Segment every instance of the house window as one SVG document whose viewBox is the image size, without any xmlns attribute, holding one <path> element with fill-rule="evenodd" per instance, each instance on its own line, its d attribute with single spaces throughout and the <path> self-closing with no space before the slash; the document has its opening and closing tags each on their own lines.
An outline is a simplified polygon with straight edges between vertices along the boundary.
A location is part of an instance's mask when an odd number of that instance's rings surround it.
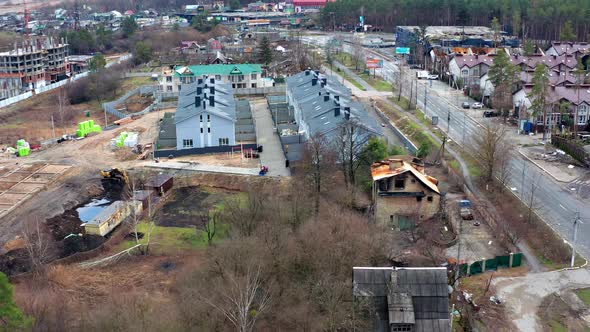
<svg viewBox="0 0 590 332">
<path fill-rule="evenodd" d="M 173 89 L 173 87 L 171 86 L 167 86 L 167 91 L 171 92 Z"/>
<path fill-rule="evenodd" d="M 415 179 L 411 179 L 411 183 L 416 183 L 416 180 Z"/>
<path fill-rule="evenodd" d="M 166 82 L 172 82 L 172 78 L 173 77 L 170 76 L 166 77 Z"/>
<path fill-rule="evenodd" d="M 473 69 L 473 76 L 479 76 L 479 69 Z"/>
<path fill-rule="evenodd" d="M 217 80 L 221 80 L 221 75 L 215 75 L 215 79 Z"/>
<path fill-rule="evenodd" d="M 257 88 L 257 84 L 256 83 L 252 83 L 251 86 L 253 88 Z"/>
<path fill-rule="evenodd" d="M 433 202 L 433 196 L 428 196 L 427 199 L 428 202 Z"/>
<path fill-rule="evenodd" d="M 211 128 L 209 126 L 207 129 L 208 134 L 209 133 L 211 132 Z"/>
<path fill-rule="evenodd" d="M 416 198 L 417 202 L 421 202 L 422 201 L 422 197 L 421 196 L 417 196 Z"/>
<path fill-rule="evenodd" d="M 181 85 L 178 85 L 178 90 L 181 91 Z"/>
<path fill-rule="evenodd" d="M 403 178 L 396 178 L 394 184 L 394 188 L 397 189 L 404 189 L 405 187 L 405 179 Z"/>
<path fill-rule="evenodd" d="M 203 120 L 203 115 L 200 115 L 200 121 L 202 124 Z"/>
<path fill-rule="evenodd" d="M 229 145 L 229 138 L 219 138 L 219 144 L 220 146 Z"/>
<path fill-rule="evenodd" d="M 183 139 L 183 148 L 192 148 L 193 146 L 193 140 L 191 139 Z"/>
<path fill-rule="evenodd" d="M 256 80 L 257 78 L 257 74 L 251 74 L 251 79 Z"/>
<path fill-rule="evenodd" d="M 412 325 L 408 324 L 395 324 L 391 326 L 391 331 L 398 332 L 410 332 L 413 330 Z"/>
<path fill-rule="evenodd" d="M 238 82 L 240 82 L 244 80 L 244 75 L 238 75 Z"/>
<path fill-rule="evenodd" d="M 465 69 L 461 71 L 462 76 L 467 76 L 469 75 L 469 71 L 466 69 Z"/>
<path fill-rule="evenodd" d="M 211 114 L 207 114 L 207 122 L 211 122 L 210 115 Z"/>
<path fill-rule="evenodd" d="M 204 132 L 202 127 L 201 129 L 200 127 L 200 133 L 202 134 Z"/>
</svg>

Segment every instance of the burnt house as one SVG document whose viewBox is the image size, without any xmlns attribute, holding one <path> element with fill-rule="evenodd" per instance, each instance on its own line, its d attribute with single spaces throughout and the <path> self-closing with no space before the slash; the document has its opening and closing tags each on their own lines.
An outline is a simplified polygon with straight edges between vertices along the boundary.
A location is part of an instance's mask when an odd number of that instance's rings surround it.
<svg viewBox="0 0 590 332">
<path fill-rule="evenodd" d="M 380 332 L 406 331 L 411 332 L 450 332 L 449 291 L 447 269 L 442 267 L 407 268 L 389 267 L 353 267 L 353 295 L 356 300 L 369 298 L 373 305 L 374 310 L 373 331 Z"/>
</svg>

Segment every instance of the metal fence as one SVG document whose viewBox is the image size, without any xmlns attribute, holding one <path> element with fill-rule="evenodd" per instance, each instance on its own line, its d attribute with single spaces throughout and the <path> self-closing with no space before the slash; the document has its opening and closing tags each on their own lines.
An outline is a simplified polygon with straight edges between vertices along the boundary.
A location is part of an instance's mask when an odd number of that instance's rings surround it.
<svg viewBox="0 0 590 332">
<path fill-rule="evenodd" d="M 495 271 L 499 268 L 510 268 L 517 267 L 522 265 L 522 261 L 523 253 L 512 253 L 508 255 L 498 256 L 494 258 L 488 259 L 483 259 L 479 261 L 474 262 L 470 264 L 466 263 L 459 265 L 459 272 L 461 276 L 466 276 L 475 275 L 489 271 Z"/>
</svg>

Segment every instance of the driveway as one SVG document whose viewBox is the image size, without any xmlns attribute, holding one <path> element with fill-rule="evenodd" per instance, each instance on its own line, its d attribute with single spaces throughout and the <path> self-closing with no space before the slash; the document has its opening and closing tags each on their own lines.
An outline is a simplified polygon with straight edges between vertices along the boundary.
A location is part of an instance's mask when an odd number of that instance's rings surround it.
<svg viewBox="0 0 590 332">
<path fill-rule="evenodd" d="M 514 324 L 521 331 L 540 331 L 543 327 L 540 323 L 537 313 L 539 306 L 545 297 L 553 293 L 571 289 L 584 288 L 590 286 L 590 271 L 585 269 L 559 271 L 540 273 L 530 273 L 524 277 L 503 278 L 499 278 L 492 280 L 497 293 L 506 303 L 506 310 Z"/>
<path fill-rule="evenodd" d="M 261 164 L 269 167 L 269 171 L 268 175 L 273 176 L 290 176 L 290 169 L 285 166 L 285 158 L 278 134 L 274 131 L 273 127 L 274 127 L 272 118 L 266 99 L 262 98 L 250 100 L 253 118 L 255 123 L 257 141 L 259 146 L 263 146 L 263 151 L 260 155 Z"/>
</svg>

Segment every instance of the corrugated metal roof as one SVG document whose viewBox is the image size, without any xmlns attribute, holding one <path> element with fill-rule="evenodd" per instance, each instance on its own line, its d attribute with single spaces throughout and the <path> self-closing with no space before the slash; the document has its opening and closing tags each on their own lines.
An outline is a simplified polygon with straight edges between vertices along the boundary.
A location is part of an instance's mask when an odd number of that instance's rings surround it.
<svg viewBox="0 0 590 332">
<path fill-rule="evenodd" d="M 199 84 L 196 80 L 194 83 L 182 85 L 178 100 L 177 109 L 175 117 L 176 124 L 204 112 L 212 113 L 229 120 L 235 121 L 235 113 L 236 103 L 234 99 L 233 90 L 230 84 L 220 82 L 219 80 L 214 80 L 214 84 L 208 79 Z M 195 97 L 199 96 L 202 102 L 198 105 L 195 105 Z M 209 97 L 214 96 L 214 106 L 210 105 Z M 198 87 L 202 89 L 200 94 L 197 94 Z M 214 92 L 212 95 L 209 89 L 214 88 Z M 205 101 L 205 107 L 202 106 Z"/>
<path fill-rule="evenodd" d="M 179 66 L 175 67 L 174 74 L 176 76 L 192 76 L 199 77 L 205 75 L 247 75 L 257 73 L 262 73 L 261 65 L 257 64 L 212 64 L 208 65 L 201 65 Z"/>
</svg>

